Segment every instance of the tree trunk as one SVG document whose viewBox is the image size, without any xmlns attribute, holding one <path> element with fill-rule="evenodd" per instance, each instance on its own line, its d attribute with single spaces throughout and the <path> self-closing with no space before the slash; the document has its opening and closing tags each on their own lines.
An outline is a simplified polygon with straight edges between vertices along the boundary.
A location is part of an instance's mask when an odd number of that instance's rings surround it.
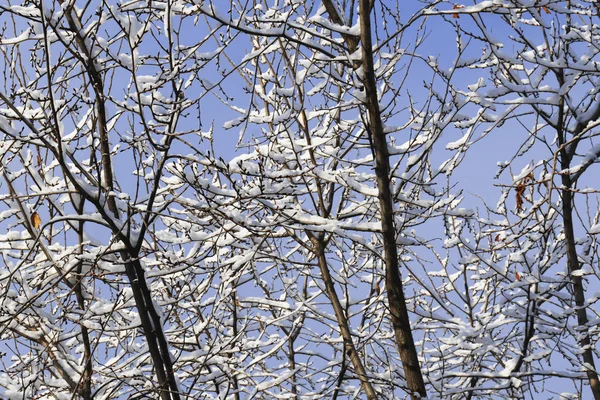
<svg viewBox="0 0 600 400">
<path fill-rule="evenodd" d="M 426 390 L 418 359 L 417 352 L 413 337 L 400 274 L 396 242 L 396 235 L 394 223 L 393 202 L 390 186 L 390 163 L 385 134 L 383 128 L 380 112 L 373 61 L 370 16 L 370 0 L 360 0 L 360 21 L 362 48 L 363 81 L 366 97 L 365 101 L 368 112 L 368 129 L 375 157 L 375 169 L 377 180 L 379 202 L 384 251 L 386 286 L 391 317 L 396 343 L 403 366 L 408 389 L 413 400 L 426 396 Z"/>
<path fill-rule="evenodd" d="M 585 296 L 582 277 L 572 274 L 581 268 L 578 258 L 576 247 L 572 214 L 573 210 L 573 194 L 571 190 L 572 183 L 571 178 L 568 174 L 562 174 L 562 183 L 564 187 L 561 193 L 562 210 L 564 230 L 566 245 L 567 265 L 571 278 L 576 307 L 576 312 L 578 325 L 581 329 L 580 333 L 581 335 L 580 343 L 584 365 L 590 386 L 595 400 L 600 400 L 600 382 L 596 369 L 588 331 L 588 318 L 585 306 Z"/>
</svg>

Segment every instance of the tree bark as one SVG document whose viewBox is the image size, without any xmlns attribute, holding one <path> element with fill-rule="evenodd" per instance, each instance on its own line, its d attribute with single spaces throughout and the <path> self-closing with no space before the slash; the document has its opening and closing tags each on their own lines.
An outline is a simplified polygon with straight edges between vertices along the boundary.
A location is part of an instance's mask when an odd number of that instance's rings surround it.
<svg viewBox="0 0 600 400">
<path fill-rule="evenodd" d="M 368 129 L 375 158 L 375 170 L 377 181 L 380 214 L 384 251 L 386 287 L 392 323 L 398 350 L 403 365 L 407 386 L 412 399 L 426 397 L 426 390 L 410 325 L 410 321 L 404 295 L 396 245 L 396 235 L 394 222 L 393 199 L 390 186 L 390 163 L 388 149 L 380 112 L 373 61 L 370 14 L 371 5 L 369 0 L 360 0 L 359 6 L 362 49 L 363 84 L 366 96 L 365 102 L 368 113 Z"/>
<path fill-rule="evenodd" d="M 581 269 L 578 258 L 575 240 L 573 217 L 573 194 L 572 190 L 575 183 L 569 173 L 561 174 L 562 191 L 560 192 L 564 232 L 566 247 L 567 266 L 571 279 L 576 307 L 577 323 L 582 329 L 580 343 L 582 350 L 582 357 L 584 362 L 589 383 L 595 400 L 600 400 L 600 381 L 596 369 L 588 331 L 588 322 L 587 311 L 585 307 L 585 294 L 582 277 L 572 274 Z M 565 121 L 564 111 L 565 99 L 561 96 L 558 112 L 557 135 L 559 147 L 559 157 L 562 170 L 568 170 L 571 166 L 572 159 L 578 143 L 578 139 L 567 146 L 567 130 L 563 128 Z M 579 123 L 575 129 L 576 136 L 584 129 L 586 124 Z M 557 75 L 558 82 L 564 83 L 564 77 L 562 72 Z M 597 118 L 600 111 L 600 107 L 597 107 L 594 117 Z"/>
<path fill-rule="evenodd" d="M 79 383 L 79 393 L 83 400 L 92 400 L 92 382 L 93 368 L 92 359 L 93 355 L 89 332 L 86 326 L 82 325 L 80 326 L 84 350 L 83 352 L 84 370 Z M 84 296 L 83 279 L 82 271 L 83 269 L 83 261 L 79 260 L 76 271 L 77 280 L 73 289 L 75 293 L 79 308 L 85 313 L 86 309 L 86 301 Z M 84 241 L 84 222 L 80 221 L 78 225 L 78 236 L 79 248 L 78 253 L 83 255 L 84 251 L 83 245 Z M 78 215 L 83 215 L 84 209 L 84 203 L 82 200 L 79 204 L 75 204 L 75 209 Z"/>
<path fill-rule="evenodd" d="M 578 326 L 583 329 L 580 332 L 581 336 L 580 343 L 582 350 L 582 356 L 587 377 L 595 400 L 600 400 L 600 381 L 596 369 L 588 329 L 588 323 L 589 321 L 585 304 L 585 294 L 582 277 L 577 275 L 572 274 L 581 269 L 576 248 L 573 221 L 572 215 L 573 211 L 573 194 L 571 190 L 572 183 L 569 174 L 562 174 L 562 183 L 564 187 L 561 194 L 563 222 L 566 246 L 567 264 L 571 278 L 576 307 L 576 311 Z"/>
</svg>

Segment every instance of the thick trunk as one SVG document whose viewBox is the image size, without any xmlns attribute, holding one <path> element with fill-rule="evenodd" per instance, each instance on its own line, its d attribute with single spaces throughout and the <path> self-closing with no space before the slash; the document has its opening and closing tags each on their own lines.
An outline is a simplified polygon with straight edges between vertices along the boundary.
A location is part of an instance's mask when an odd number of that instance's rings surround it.
<svg viewBox="0 0 600 400">
<path fill-rule="evenodd" d="M 177 382 L 175 378 L 172 362 L 168 348 L 168 343 L 164 335 L 162 328 L 162 322 L 156 310 L 152 301 L 150 290 L 146 283 L 144 270 L 139 260 L 136 258 L 131 259 L 127 253 L 123 252 L 122 255 L 126 260 L 125 267 L 131 286 L 135 302 L 140 318 L 143 331 L 146 338 L 149 350 L 155 368 L 159 386 L 160 396 L 161 400 L 180 400 Z"/>
<path fill-rule="evenodd" d="M 582 328 L 580 332 L 581 336 L 580 343 L 582 350 L 582 356 L 585 366 L 587 376 L 595 400 L 600 400 L 600 381 L 597 374 L 590 340 L 588 332 L 588 318 L 585 306 L 585 295 L 582 277 L 572 274 L 581 268 L 578 259 L 575 243 L 574 227 L 572 215 L 573 211 L 573 204 L 572 183 L 569 175 L 563 173 L 562 178 L 562 182 L 564 189 L 561 194 L 564 230 L 566 245 L 567 264 L 571 277 L 576 307 L 576 312 L 578 325 Z"/>
<path fill-rule="evenodd" d="M 363 80 L 366 97 L 366 105 L 368 112 L 368 129 L 372 143 L 375 160 L 375 169 L 379 195 L 380 213 L 384 250 L 386 284 L 390 313 L 397 346 L 404 370 L 406 382 L 412 398 L 426 397 L 426 390 L 418 359 L 417 351 L 414 342 L 399 269 L 393 209 L 393 200 L 390 187 L 390 163 L 385 134 L 383 128 L 380 112 L 373 61 L 370 16 L 370 0 L 360 0 L 360 25 L 361 29 Z"/>
<path fill-rule="evenodd" d="M 587 311 L 585 307 L 585 294 L 582 277 L 573 273 L 581 269 L 576 249 L 573 216 L 573 189 L 575 183 L 569 173 L 564 173 L 560 175 L 563 188 L 561 195 L 563 226 L 566 246 L 567 266 L 570 273 L 576 307 L 576 313 L 581 335 L 580 344 L 582 351 L 582 357 L 584 362 L 589 383 L 595 400 L 600 400 L 600 383 L 596 369 L 588 331 L 588 322 Z M 572 159 L 577 147 L 578 140 L 567 146 L 566 132 L 563 128 L 565 121 L 565 98 L 561 97 L 559 104 L 557 130 L 557 134 L 561 169 L 568 170 L 571 166 Z M 582 131 L 587 124 L 579 124 L 575 128 L 576 135 Z M 564 77 L 562 71 L 557 76 L 559 82 L 564 82 Z M 599 106 L 596 113 L 600 112 Z"/>
</svg>

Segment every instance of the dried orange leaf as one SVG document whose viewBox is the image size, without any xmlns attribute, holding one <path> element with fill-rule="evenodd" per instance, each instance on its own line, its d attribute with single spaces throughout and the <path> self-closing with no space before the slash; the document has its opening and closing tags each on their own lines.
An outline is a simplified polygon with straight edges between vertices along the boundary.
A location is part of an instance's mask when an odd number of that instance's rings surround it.
<svg viewBox="0 0 600 400">
<path fill-rule="evenodd" d="M 522 211 L 522 207 L 524 202 L 523 200 L 523 196 L 525 195 L 526 186 L 524 184 L 520 184 L 515 187 L 516 194 L 516 205 L 517 211 Z"/>
<path fill-rule="evenodd" d="M 521 281 L 521 277 L 519 273 L 517 272 L 515 272 L 515 277 L 517 281 Z"/>
<path fill-rule="evenodd" d="M 526 177 L 525 179 L 526 183 L 528 181 L 534 181 L 535 179 L 533 172 L 532 170 Z"/>
<path fill-rule="evenodd" d="M 550 14 L 550 10 L 545 6 L 542 6 L 542 8 L 546 14 Z"/>
<path fill-rule="evenodd" d="M 464 8 L 464 5 L 458 5 L 454 4 L 452 9 L 457 10 L 455 9 L 460 9 Z M 452 18 L 459 18 L 459 14 L 457 13 L 453 13 L 452 16 Z"/>
<path fill-rule="evenodd" d="M 36 212 L 34 212 L 31 216 L 31 222 L 33 226 L 35 229 L 39 229 L 41 226 L 42 221 L 40 215 Z"/>
</svg>

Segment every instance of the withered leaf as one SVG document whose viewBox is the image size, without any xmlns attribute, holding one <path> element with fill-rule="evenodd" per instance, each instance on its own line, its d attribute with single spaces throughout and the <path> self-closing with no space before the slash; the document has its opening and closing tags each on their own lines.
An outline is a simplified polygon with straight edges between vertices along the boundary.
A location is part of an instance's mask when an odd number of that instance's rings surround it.
<svg viewBox="0 0 600 400">
<path fill-rule="evenodd" d="M 456 9 L 460 9 L 464 8 L 464 5 L 455 5 L 457 4 L 453 5 L 453 9 L 456 10 Z M 457 13 L 453 13 L 452 16 L 452 18 L 456 18 L 455 19 L 459 18 L 459 14 Z"/>
<path fill-rule="evenodd" d="M 41 226 L 42 221 L 40 216 L 37 212 L 33 212 L 31 216 L 31 222 L 32 224 L 35 229 L 39 229 Z"/>
<path fill-rule="evenodd" d="M 516 193 L 516 205 L 517 211 L 522 211 L 522 207 L 524 202 L 523 197 L 525 193 L 526 186 L 523 184 L 518 184 L 515 189 Z"/>
</svg>

